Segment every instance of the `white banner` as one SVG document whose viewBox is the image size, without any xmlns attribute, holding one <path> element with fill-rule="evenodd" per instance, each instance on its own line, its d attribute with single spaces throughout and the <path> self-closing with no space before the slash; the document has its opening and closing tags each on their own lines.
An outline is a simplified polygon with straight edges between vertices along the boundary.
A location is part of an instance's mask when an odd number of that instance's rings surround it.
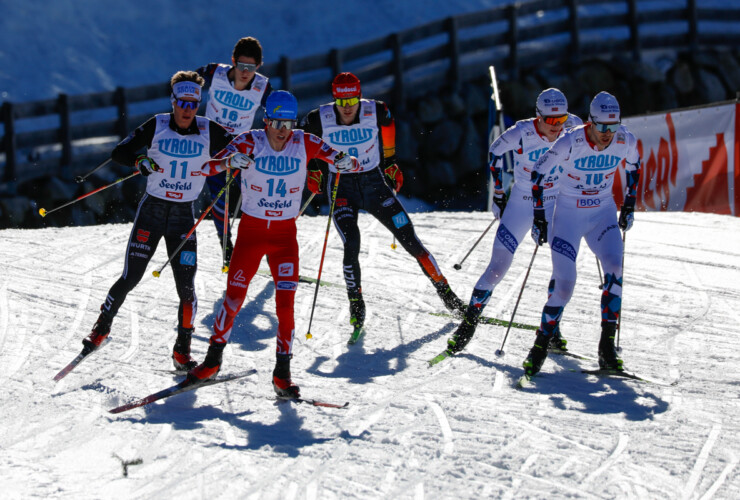
<svg viewBox="0 0 740 500">
<path fill-rule="evenodd" d="M 738 110 L 740 104 L 732 103 L 712 107 L 629 118 L 622 121 L 637 138 L 642 168 L 638 192 L 638 209 L 650 211 L 694 211 L 738 215 L 740 211 L 740 144 L 738 126 Z M 622 177 L 615 182 L 615 198 L 619 204 L 624 196 L 624 173 L 620 172 Z"/>
</svg>

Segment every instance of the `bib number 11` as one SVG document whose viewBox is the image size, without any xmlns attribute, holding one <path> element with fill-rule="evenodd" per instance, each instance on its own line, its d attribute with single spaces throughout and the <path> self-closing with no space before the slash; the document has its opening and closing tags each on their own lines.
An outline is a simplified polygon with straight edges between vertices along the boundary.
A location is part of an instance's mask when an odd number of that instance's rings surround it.
<svg viewBox="0 0 740 500">
<path fill-rule="evenodd" d="M 171 167 L 171 171 L 170 178 L 177 178 L 177 161 L 174 160 L 170 162 Z M 180 165 L 182 169 L 181 178 L 186 180 L 188 162 L 184 160 Z"/>
</svg>

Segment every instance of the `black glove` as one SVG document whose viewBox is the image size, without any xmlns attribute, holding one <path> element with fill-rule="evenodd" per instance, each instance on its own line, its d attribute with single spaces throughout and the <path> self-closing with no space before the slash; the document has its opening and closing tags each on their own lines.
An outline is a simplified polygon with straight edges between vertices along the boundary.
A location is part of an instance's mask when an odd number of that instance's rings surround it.
<svg viewBox="0 0 740 500">
<path fill-rule="evenodd" d="M 155 171 L 159 171 L 161 169 L 159 167 L 153 159 L 144 154 L 142 154 L 136 157 L 135 166 L 140 172 L 142 176 L 146 177 Z"/>
<path fill-rule="evenodd" d="M 634 219 L 634 215 L 633 215 L 635 204 L 635 197 L 627 196 L 621 209 L 618 224 L 621 229 L 626 232 L 632 227 Z"/>
<path fill-rule="evenodd" d="M 500 220 L 503 215 L 507 202 L 507 197 L 503 194 L 494 194 L 493 199 L 493 203 L 492 210 L 495 217 Z"/>
<path fill-rule="evenodd" d="M 548 224 L 545 217 L 545 213 L 544 209 L 534 209 L 534 215 L 533 224 L 532 228 L 531 235 L 536 244 L 541 246 L 543 244 L 547 242 L 548 238 L 547 230 Z"/>
</svg>

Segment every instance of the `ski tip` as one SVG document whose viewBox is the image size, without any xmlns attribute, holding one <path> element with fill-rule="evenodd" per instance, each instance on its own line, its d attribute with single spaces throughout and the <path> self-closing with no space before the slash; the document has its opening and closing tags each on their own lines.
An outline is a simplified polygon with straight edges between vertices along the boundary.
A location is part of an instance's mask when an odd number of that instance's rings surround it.
<svg viewBox="0 0 740 500">
<path fill-rule="evenodd" d="M 518 379 L 517 384 L 516 384 L 518 388 L 527 388 L 531 386 L 532 384 L 532 376 L 528 375 L 525 373 Z"/>
<path fill-rule="evenodd" d="M 349 345 L 353 345 L 360 341 L 360 340 L 364 338 L 365 332 L 364 326 L 359 328 L 355 328 L 350 337 L 350 338 L 347 343 Z"/>
<path fill-rule="evenodd" d="M 433 358 L 428 361 L 428 367 L 430 368 L 435 365 L 452 355 L 448 350 L 445 350 Z"/>
</svg>

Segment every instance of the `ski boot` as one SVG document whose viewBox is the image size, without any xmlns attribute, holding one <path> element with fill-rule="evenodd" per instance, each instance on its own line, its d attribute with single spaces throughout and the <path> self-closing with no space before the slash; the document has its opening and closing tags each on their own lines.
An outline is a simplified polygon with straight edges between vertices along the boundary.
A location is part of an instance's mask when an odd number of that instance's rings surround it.
<svg viewBox="0 0 740 500">
<path fill-rule="evenodd" d="M 567 346 L 567 340 L 562 336 L 561 331 L 559 326 L 558 326 L 552 336 L 549 347 L 550 351 L 563 353 L 568 351 Z"/>
<path fill-rule="evenodd" d="M 295 399 L 300 397 L 300 391 L 299 386 L 292 382 L 290 371 L 290 362 L 292 355 L 281 354 L 277 354 L 276 364 L 273 373 L 273 387 L 278 397 L 284 399 Z"/>
<path fill-rule="evenodd" d="M 348 343 L 349 345 L 356 344 L 365 333 L 364 325 L 365 315 L 365 305 L 361 292 L 348 292 L 350 303 L 350 324 L 354 327 Z"/>
<path fill-rule="evenodd" d="M 623 371 L 623 361 L 618 357 L 614 342 L 616 327 L 616 323 L 612 322 L 602 322 L 602 330 L 601 337 L 598 349 L 599 367 L 602 369 Z"/>
<path fill-rule="evenodd" d="M 531 377 L 539 372 L 547 356 L 547 351 L 550 340 L 550 337 L 545 335 L 542 331 L 538 329 L 536 338 L 533 346 L 530 350 L 528 355 L 523 364 L 526 376 Z"/>
<path fill-rule="evenodd" d="M 216 343 L 211 341 L 205 358 L 204 362 L 189 371 L 186 379 L 191 382 L 200 382 L 211 379 L 216 377 L 221 367 L 223 351 L 227 343 Z"/>
<path fill-rule="evenodd" d="M 192 335 L 194 328 L 188 328 L 178 327 L 178 335 L 173 350 L 172 358 L 175 369 L 179 371 L 189 371 L 196 367 L 199 364 L 191 357 L 190 350 Z"/>
<path fill-rule="evenodd" d="M 111 325 L 113 318 L 103 312 L 101 312 L 91 332 L 82 342 L 85 350 L 91 352 L 99 348 L 108 336 L 110 332 Z"/>
<path fill-rule="evenodd" d="M 447 340 L 448 348 L 447 350 L 451 355 L 462 351 L 472 338 L 476 329 L 482 309 L 478 307 L 468 305 L 463 320 L 451 338 Z"/>
<path fill-rule="evenodd" d="M 453 313 L 465 313 L 466 306 L 463 302 L 451 289 L 447 281 L 444 279 L 433 284 L 439 296 L 448 310 Z"/>
</svg>

